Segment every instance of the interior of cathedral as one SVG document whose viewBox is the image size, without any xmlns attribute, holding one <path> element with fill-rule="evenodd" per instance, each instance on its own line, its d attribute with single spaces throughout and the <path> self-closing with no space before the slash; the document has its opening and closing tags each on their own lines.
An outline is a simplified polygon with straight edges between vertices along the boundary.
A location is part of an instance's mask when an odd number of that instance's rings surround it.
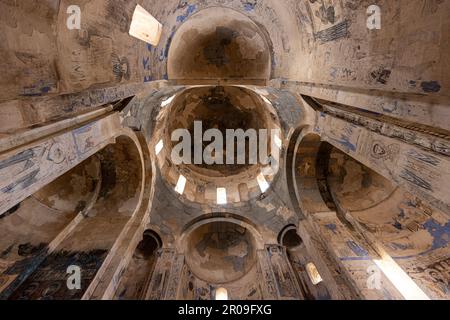
<svg viewBox="0 0 450 320">
<path fill-rule="evenodd" d="M 0 300 L 426 300 L 450 300 L 450 0 L 0 0 Z M 246 132 L 243 145 L 228 142 L 229 132 Z M 213 161 L 201 158 L 210 151 Z"/>
</svg>

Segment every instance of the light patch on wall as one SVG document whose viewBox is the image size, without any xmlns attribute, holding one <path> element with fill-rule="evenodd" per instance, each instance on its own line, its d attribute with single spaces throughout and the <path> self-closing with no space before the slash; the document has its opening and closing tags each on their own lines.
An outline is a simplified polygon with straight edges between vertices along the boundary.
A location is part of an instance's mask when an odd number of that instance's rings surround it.
<svg viewBox="0 0 450 320">
<path fill-rule="evenodd" d="M 187 180 L 186 179 L 183 175 L 180 175 L 176 186 L 175 189 L 175 191 L 181 195 L 185 192 L 184 191 L 186 184 Z"/>
<path fill-rule="evenodd" d="M 261 95 L 261 97 L 266 104 L 273 105 L 271 103 L 265 96 Z"/>
<path fill-rule="evenodd" d="M 132 36 L 150 44 L 154 46 L 158 45 L 161 36 L 162 30 L 162 24 L 159 22 L 149 13 L 142 7 L 139 5 L 137 5 L 133 14 L 132 21 L 130 27 L 129 34 Z"/>
<path fill-rule="evenodd" d="M 174 95 L 170 97 L 169 98 L 162 101 L 161 106 L 163 108 L 169 105 L 173 101 L 176 96 L 177 95 Z"/>
<path fill-rule="evenodd" d="M 266 166 L 261 169 L 261 173 L 265 176 L 269 176 L 274 175 L 274 172 L 271 166 Z"/>
<path fill-rule="evenodd" d="M 276 146 L 280 149 L 282 148 L 282 141 L 277 133 L 276 135 L 275 133 L 274 138 L 274 142 Z"/>
<path fill-rule="evenodd" d="M 217 204 L 222 205 L 227 204 L 227 195 L 226 188 L 217 188 Z"/>
<path fill-rule="evenodd" d="M 392 258 L 385 254 L 382 259 L 378 260 L 373 260 L 375 264 L 379 267 L 386 276 L 403 296 L 407 300 L 430 300 L 430 299 L 407 274 Z"/>
<path fill-rule="evenodd" d="M 223 288 L 218 288 L 216 291 L 215 296 L 215 300 L 221 301 L 228 300 L 228 294 L 227 289 Z"/>
<path fill-rule="evenodd" d="M 269 188 L 270 186 L 269 184 L 262 173 L 260 173 L 257 177 L 257 181 L 259 186 L 262 193 L 266 192 Z"/>
<path fill-rule="evenodd" d="M 323 280 L 315 265 L 312 263 L 308 263 L 306 266 L 306 270 L 309 277 L 311 281 L 314 285 L 316 285 L 323 281 Z"/>
<path fill-rule="evenodd" d="M 160 140 L 155 147 L 155 148 L 156 155 L 160 155 L 159 154 L 162 150 L 164 146 L 163 140 Z"/>
</svg>

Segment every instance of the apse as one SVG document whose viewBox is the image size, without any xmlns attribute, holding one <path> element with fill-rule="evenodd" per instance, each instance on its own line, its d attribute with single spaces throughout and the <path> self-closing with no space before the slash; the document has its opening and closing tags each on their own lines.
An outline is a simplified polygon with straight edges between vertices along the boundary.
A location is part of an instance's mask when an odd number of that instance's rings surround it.
<svg viewBox="0 0 450 320">
<path fill-rule="evenodd" d="M 214 7 L 202 10 L 195 14 L 177 30 L 171 42 L 168 59 L 168 76 L 170 80 L 174 80 L 178 83 L 191 84 L 203 84 L 223 82 L 224 83 L 263 84 L 269 79 L 271 71 L 271 52 L 268 42 L 260 28 L 247 16 L 232 9 L 220 7 Z"/>
</svg>

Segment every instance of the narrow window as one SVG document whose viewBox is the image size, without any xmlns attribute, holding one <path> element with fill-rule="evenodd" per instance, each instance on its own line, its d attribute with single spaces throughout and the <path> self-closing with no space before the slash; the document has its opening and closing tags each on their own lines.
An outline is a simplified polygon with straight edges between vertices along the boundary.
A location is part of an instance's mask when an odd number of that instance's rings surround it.
<svg viewBox="0 0 450 320">
<path fill-rule="evenodd" d="M 184 192 L 184 191 L 186 184 L 187 180 L 186 179 L 183 175 L 180 175 L 176 186 L 175 189 L 176 192 L 182 195 Z"/>
<path fill-rule="evenodd" d="M 217 188 L 217 202 L 220 206 L 221 205 L 227 204 L 227 197 L 226 188 Z"/>
<path fill-rule="evenodd" d="M 257 181 L 259 185 L 260 189 L 262 193 L 266 192 L 269 188 L 270 187 L 263 174 L 261 172 L 257 177 Z"/>
<path fill-rule="evenodd" d="M 228 294 L 227 289 L 223 288 L 218 288 L 216 291 L 215 296 L 215 300 L 223 301 L 224 300 L 228 300 Z"/>
<path fill-rule="evenodd" d="M 314 285 L 316 285 L 323 281 L 323 280 L 316 267 L 313 263 L 308 263 L 306 266 L 306 270 L 309 277 L 311 281 Z"/>
<path fill-rule="evenodd" d="M 162 150 L 164 146 L 163 140 L 160 140 L 155 147 L 155 148 L 156 155 L 160 155 L 159 154 Z"/>
</svg>

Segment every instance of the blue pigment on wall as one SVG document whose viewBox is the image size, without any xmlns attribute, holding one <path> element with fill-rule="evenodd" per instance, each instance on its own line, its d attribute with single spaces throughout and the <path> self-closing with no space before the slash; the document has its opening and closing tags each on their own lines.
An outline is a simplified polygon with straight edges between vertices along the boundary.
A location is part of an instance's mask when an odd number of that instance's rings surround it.
<svg viewBox="0 0 450 320">
<path fill-rule="evenodd" d="M 337 226 L 334 224 L 329 224 L 325 225 L 326 228 L 330 230 L 335 234 L 337 234 Z"/>
<path fill-rule="evenodd" d="M 189 16 L 197 10 L 197 6 L 195 4 L 193 5 L 189 5 L 185 13 L 182 15 L 177 16 L 177 17 L 176 21 L 181 23 L 185 21 Z"/>
<path fill-rule="evenodd" d="M 244 4 L 244 10 L 248 12 L 253 11 L 255 8 L 256 4 L 252 3 L 248 3 L 248 2 Z"/>
<path fill-rule="evenodd" d="M 360 246 L 355 242 L 351 240 L 350 240 L 346 242 L 349 248 L 359 257 L 367 257 L 369 254 L 365 249 Z"/>
<path fill-rule="evenodd" d="M 433 239 L 432 250 L 442 248 L 447 246 L 450 241 L 450 223 L 448 222 L 444 225 L 443 226 L 433 219 L 431 219 L 424 224 L 423 223 L 424 228 L 432 235 Z"/>
</svg>

